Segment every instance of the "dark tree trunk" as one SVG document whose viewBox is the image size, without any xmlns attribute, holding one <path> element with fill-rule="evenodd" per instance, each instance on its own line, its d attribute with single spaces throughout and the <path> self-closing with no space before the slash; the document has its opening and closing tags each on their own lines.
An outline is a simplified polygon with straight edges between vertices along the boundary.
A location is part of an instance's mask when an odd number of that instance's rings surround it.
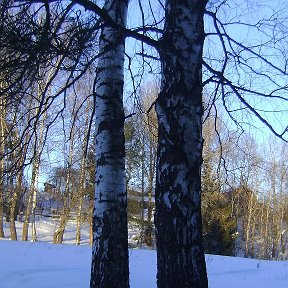
<svg viewBox="0 0 288 288">
<path fill-rule="evenodd" d="M 23 170 L 22 170 L 18 172 L 15 190 L 12 196 L 12 198 L 10 202 L 10 210 L 9 208 L 10 215 L 9 219 L 10 223 L 10 231 L 11 237 L 10 235 L 11 240 L 17 240 L 17 233 L 15 221 L 17 220 L 18 211 L 17 206 L 18 203 L 19 205 L 19 200 L 21 192 L 22 187 L 23 174 Z"/>
<path fill-rule="evenodd" d="M 0 187 L 0 238 L 4 238 L 5 237 L 4 233 L 3 222 L 4 209 L 3 200 L 2 191 Z"/>
<path fill-rule="evenodd" d="M 125 176 L 125 151 L 124 128 L 123 92 L 124 36 L 113 28 L 108 27 L 104 27 L 101 33 L 100 40 L 100 51 L 104 54 L 99 58 L 96 88 L 96 104 L 95 108 L 96 120 L 96 181 L 95 204 L 93 219 L 93 242 L 91 275 L 90 288 L 129 288 L 128 245 L 127 212 L 127 200 Z M 126 19 L 128 0 L 107 0 L 104 7 L 115 22 L 122 26 L 126 24 Z"/>
<path fill-rule="evenodd" d="M 4 97 L 0 97 L 0 238 L 4 238 L 4 229 L 3 225 L 4 213 L 4 171 L 5 163 L 4 165 L 5 158 L 4 160 L 5 144 L 5 132 L 4 132 L 6 124 L 5 121 L 6 113 Z"/>
<path fill-rule="evenodd" d="M 202 236 L 201 203 L 201 176 L 202 152 L 202 81 L 201 72 L 204 32 L 203 17 L 206 1 L 198 0 L 186 0 L 180 1 L 172 0 L 166 2 L 166 18 L 165 29 L 160 50 L 160 55 L 162 66 L 162 80 L 161 89 L 156 106 L 159 124 L 159 133 L 156 186 L 156 213 L 155 217 L 158 265 L 157 283 L 159 288 L 173 288 L 177 287 L 186 288 L 203 288 L 208 286 Z"/>
<path fill-rule="evenodd" d="M 4 238 L 5 237 L 4 230 L 3 220 L 4 218 L 4 203 L 3 199 L 4 191 L 4 173 L 1 173 L 3 171 L 0 171 L 0 234 L 0 238 Z M 5 160 L 3 158 L 0 162 Z M 2 166 L 1 162 L 0 165 Z M 1 167 L 0 169 L 2 170 Z"/>
</svg>

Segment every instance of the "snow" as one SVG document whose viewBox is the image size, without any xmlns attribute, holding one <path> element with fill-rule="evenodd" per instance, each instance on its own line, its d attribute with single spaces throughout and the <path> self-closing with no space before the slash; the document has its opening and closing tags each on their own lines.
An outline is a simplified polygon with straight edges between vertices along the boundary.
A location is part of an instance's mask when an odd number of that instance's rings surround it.
<svg viewBox="0 0 288 288">
<path fill-rule="evenodd" d="M 6 239 L 0 241 L 0 288 L 14 288 L 20 286 L 24 288 L 82 288 L 89 287 L 90 268 L 91 256 L 91 247 L 87 245 L 88 241 L 88 232 L 84 230 L 86 236 L 82 246 L 71 245 L 74 241 L 73 236 L 75 233 L 73 223 L 70 223 L 67 230 L 65 243 L 72 243 L 70 244 L 54 245 L 50 243 L 49 235 L 54 233 L 52 232 L 53 223 L 39 221 L 38 226 L 38 234 L 40 241 L 35 243 L 18 241 L 10 241 Z M 206 255 L 206 259 L 209 282 L 209 288 L 231 287 L 236 288 L 253 288 L 257 287 L 266 288 L 288 288 L 288 261 L 269 261 L 210 255 Z M 130 263 L 130 288 L 156 288 L 156 251 L 145 249 L 129 249 Z M 8 230 L 6 226 L 6 233 L 8 236 Z"/>
</svg>

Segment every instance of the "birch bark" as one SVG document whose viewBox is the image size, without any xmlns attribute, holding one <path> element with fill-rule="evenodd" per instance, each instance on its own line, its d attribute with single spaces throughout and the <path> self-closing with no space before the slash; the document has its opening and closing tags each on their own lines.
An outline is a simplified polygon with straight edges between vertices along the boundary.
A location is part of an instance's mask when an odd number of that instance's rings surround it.
<svg viewBox="0 0 288 288">
<path fill-rule="evenodd" d="M 76 228 L 76 239 L 75 243 L 76 245 L 80 245 L 81 241 L 81 220 L 83 204 L 83 200 L 85 189 L 85 169 L 86 157 L 84 154 L 82 157 L 81 164 L 79 182 L 79 189 L 78 191 L 79 195 L 77 211 Z"/>
<path fill-rule="evenodd" d="M 201 190 L 202 139 L 202 116 L 203 112 L 202 103 L 202 55 L 204 39 L 204 31 L 203 16 L 207 1 L 195 0 L 185 0 L 181 1 L 167 0 L 165 8 L 166 9 L 164 33 L 159 53 L 162 66 L 162 77 L 161 90 L 156 105 L 159 125 L 156 188 L 155 194 L 156 198 L 156 213 L 155 217 L 157 248 L 157 282 L 158 288 L 191 288 L 195 287 L 200 288 L 208 287 L 202 237 L 201 202 L 200 196 Z"/>
<path fill-rule="evenodd" d="M 37 241 L 36 226 L 35 219 L 35 215 L 37 203 L 38 181 L 40 168 L 40 164 L 44 142 L 44 133 L 45 125 L 47 117 L 47 112 L 45 112 L 40 122 L 39 136 L 34 138 L 34 146 L 36 150 L 34 151 L 35 157 L 32 162 L 32 168 L 31 181 L 30 188 L 28 194 L 27 207 L 26 205 L 22 234 L 22 241 L 28 241 L 28 237 L 29 223 L 31 222 L 32 241 L 34 242 Z M 38 99 L 41 99 L 42 93 L 41 86 L 42 85 L 38 84 L 37 89 L 37 95 Z M 35 116 L 36 118 L 39 111 L 37 108 L 35 112 Z M 51 75 L 47 78 L 50 79 Z"/>
<path fill-rule="evenodd" d="M 127 209 L 127 200 L 125 178 L 125 158 L 124 121 L 123 96 L 123 84 L 124 78 L 123 74 L 124 56 L 124 37 L 117 29 L 105 26 L 102 29 L 100 39 L 100 50 L 101 56 L 98 63 L 96 85 L 96 104 L 95 108 L 96 120 L 96 181 L 95 204 L 93 219 L 93 237 L 92 260 L 90 288 L 129 288 L 128 248 Z M 125 26 L 128 3 L 128 0 L 106 0 L 104 8 L 118 25 Z"/>
<path fill-rule="evenodd" d="M 90 105 L 90 101 L 87 105 L 86 110 L 86 116 L 84 133 L 84 137 L 82 149 L 83 153 L 81 161 L 80 173 L 78 191 L 79 197 L 77 210 L 76 229 L 76 239 L 75 243 L 76 245 L 80 245 L 81 241 L 81 222 L 83 203 L 84 199 L 85 187 L 85 171 L 87 159 L 86 158 L 87 156 L 85 152 L 86 147 L 88 144 L 88 138 L 89 120 L 89 116 L 88 111 L 91 106 Z"/>
<path fill-rule="evenodd" d="M 54 232 L 53 241 L 54 244 L 62 244 L 65 230 L 67 222 L 68 222 L 70 213 L 71 191 L 70 183 L 72 170 L 72 166 L 74 154 L 75 136 L 75 127 L 74 124 L 71 128 L 70 135 L 69 156 L 68 154 L 67 173 L 65 183 L 65 189 L 63 197 L 63 205 L 60 217 L 58 226 Z"/>
<path fill-rule="evenodd" d="M 36 180 L 38 179 L 39 167 L 38 159 L 34 159 L 33 162 L 32 169 L 32 173 L 30 189 L 29 189 L 27 202 L 25 211 L 23 227 L 22 232 L 22 241 L 28 241 L 28 233 L 30 220 L 31 216 L 33 217 L 32 222 L 35 222 L 34 217 L 32 216 L 34 203 L 35 201 L 35 209 L 36 207 L 36 197 L 38 181 Z M 36 233 L 35 231 L 31 234 L 33 234 L 33 241 L 36 241 Z M 12 236 L 12 232 L 11 230 L 11 234 Z M 35 157 L 38 158 L 38 156 Z"/>
</svg>

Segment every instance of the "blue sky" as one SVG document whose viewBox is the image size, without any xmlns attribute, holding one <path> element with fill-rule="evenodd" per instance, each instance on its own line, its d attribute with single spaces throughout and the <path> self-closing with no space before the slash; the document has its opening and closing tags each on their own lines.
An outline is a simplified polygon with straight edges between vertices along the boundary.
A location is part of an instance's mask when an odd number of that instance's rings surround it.
<svg viewBox="0 0 288 288">
<path fill-rule="evenodd" d="M 256 108 L 258 113 L 273 127 L 278 134 L 282 133 L 288 124 L 288 81 L 287 75 L 280 72 L 281 69 L 285 70 L 285 62 L 288 58 L 287 32 L 288 18 L 288 3 L 284 1 L 258 0 L 231 0 L 227 1 L 211 0 L 208 9 L 214 13 L 218 8 L 217 16 L 226 26 L 219 26 L 221 33 L 225 32 L 241 45 L 232 42 L 233 48 L 229 46 L 227 38 L 223 38 L 229 55 L 225 75 L 234 85 L 239 86 L 241 95 L 251 107 Z M 143 58 L 134 54 L 141 52 L 143 47 L 146 54 L 157 56 L 157 53 L 146 45 L 142 47 L 141 43 L 129 38 L 126 43 L 126 51 L 132 61 L 132 72 L 136 84 L 133 88 L 130 71 L 127 69 L 125 82 L 126 98 L 130 96 L 134 88 L 155 81 L 160 83 L 160 63 L 147 58 Z M 225 100 L 228 108 L 232 111 L 231 115 L 240 123 L 246 132 L 253 133 L 264 139 L 273 136 L 268 127 L 247 109 L 235 94 L 231 93 L 225 85 Z M 142 15 L 137 0 L 131 0 L 128 15 L 128 27 L 134 27 L 141 26 L 143 18 L 148 24 L 163 17 L 163 10 L 157 1 L 150 1 L 155 6 L 152 13 L 149 7 L 148 0 L 140 1 L 143 11 Z M 204 49 L 204 60 L 210 63 L 213 69 L 221 71 L 225 57 L 219 36 L 211 35 L 206 38 Z M 205 32 L 216 32 L 211 17 L 205 16 Z M 212 95 L 215 91 L 215 84 L 205 86 L 205 93 Z M 221 91 L 217 95 L 218 107 L 223 107 Z M 248 46 L 251 52 L 244 52 L 242 45 Z M 277 97 L 267 98 L 260 94 L 270 94 Z M 253 90 L 258 94 L 250 93 L 244 89 Z M 227 117 L 227 122 L 233 125 L 233 121 Z M 208 79 L 204 70 L 203 80 Z M 263 59 L 256 58 L 256 53 L 260 55 Z M 226 2 L 226 4 L 218 7 L 221 2 Z M 288 140 L 287 132 L 284 139 Z M 128 69 L 128 56 L 126 66 Z M 240 55 L 239 59 L 234 55 Z M 163 23 L 158 25 L 162 28 Z M 279 87 L 286 87 L 280 90 Z"/>
</svg>

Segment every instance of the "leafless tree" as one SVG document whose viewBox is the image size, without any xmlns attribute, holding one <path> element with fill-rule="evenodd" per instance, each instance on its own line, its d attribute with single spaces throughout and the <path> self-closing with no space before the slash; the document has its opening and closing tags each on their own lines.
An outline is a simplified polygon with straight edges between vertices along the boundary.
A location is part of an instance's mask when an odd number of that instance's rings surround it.
<svg viewBox="0 0 288 288">
<path fill-rule="evenodd" d="M 202 90 L 204 86 L 211 94 L 208 110 L 213 108 L 219 100 L 237 128 L 243 129 L 250 118 L 268 127 L 275 136 L 287 141 L 287 125 L 285 121 L 287 100 L 287 81 L 285 39 L 285 17 L 281 18 L 279 12 L 287 11 L 285 4 L 272 4 L 271 8 L 249 5 L 250 1 L 201 1 L 197 0 L 137 1 L 141 17 L 139 24 L 126 28 L 127 1 L 106 0 L 102 7 L 94 1 L 85 0 L 65 1 L 20 0 L 14 1 L 6 0 L 1 5 L 1 53 L 0 68 L 6 82 L 0 96 L 6 95 L 11 103 L 18 103 L 29 94 L 29 88 L 35 80 L 57 66 L 39 101 L 39 113 L 31 118 L 27 127 L 20 133 L 21 144 L 27 135 L 32 135 L 26 142 L 30 145 L 41 115 L 62 96 L 64 100 L 52 119 L 51 124 L 65 109 L 68 90 L 85 74 L 92 63 L 98 63 L 94 86 L 96 125 L 96 197 L 94 217 L 94 244 L 92 266 L 91 287 L 128 287 L 128 264 L 124 148 L 123 73 L 125 37 L 136 39 L 140 45 L 140 50 L 135 57 L 151 71 L 157 66 L 156 61 L 161 61 L 161 89 L 155 104 L 158 118 L 158 145 L 156 191 L 156 229 L 158 265 L 158 287 L 208 287 L 202 241 L 201 218 L 201 200 L 202 129 L 203 107 Z M 133 90 L 137 91 L 137 81 L 144 77 L 143 69 L 136 76 L 132 74 Z M 272 114 L 282 121 L 279 127 L 269 120 Z M 127 51 L 129 71 L 133 71 L 133 60 Z M 53 97 L 46 92 L 52 84 L 54 89 Z M 232 27 L 241 27 L 242 32 L 237 34 Z M 257 33 L 258 37 L 241 37 Z M 261 8 L 266 9 L 264 13 L 258 12 Z"/>
</svg>

